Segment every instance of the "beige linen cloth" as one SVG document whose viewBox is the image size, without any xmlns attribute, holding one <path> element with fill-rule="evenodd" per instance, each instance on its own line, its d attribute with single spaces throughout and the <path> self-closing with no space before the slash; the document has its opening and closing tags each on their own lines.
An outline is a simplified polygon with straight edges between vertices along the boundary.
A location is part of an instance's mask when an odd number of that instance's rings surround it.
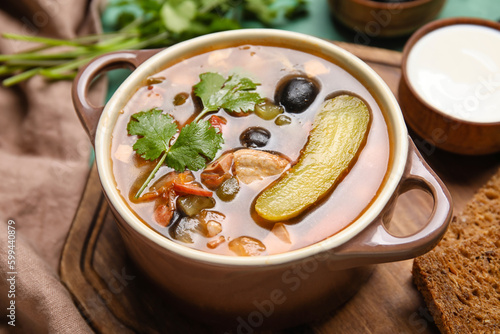
<svg viewBox="0 0 500 334">
<path fill-rule="evenodd" d="M 32 79 L 10 90 L 0 86 L 0 307 L 0 333 L 92 333 L 91 329 L 80 315 L 69 294 L 58 278 L 58 264 L 61 251 L 84 187 L 89 170 L 89 160 L 90 144 L 80 124 L 73 108 L 70 91 L 72 82 L 67 81 L 50 83 L 41 78 Z M 2 0 L 0 7 L 0 32 L 6 32 L 65 38 L 69 38 L 94 32 L 98 27 L 96 4 L 88 0 Z M 12 298 L 8 297 L 9 285 L 7 281 L 9 269 L 7 265 L 7 223 L 9 219 L 15 220 L 16 242 L 16 277 L 15 294 L 16 316 L 15 327 L 8 325 L 7 308 Z M 18 52 L 34 46 L 27 43 L 0 39 L 0 53 L 5 54 Z"/>
</svg>

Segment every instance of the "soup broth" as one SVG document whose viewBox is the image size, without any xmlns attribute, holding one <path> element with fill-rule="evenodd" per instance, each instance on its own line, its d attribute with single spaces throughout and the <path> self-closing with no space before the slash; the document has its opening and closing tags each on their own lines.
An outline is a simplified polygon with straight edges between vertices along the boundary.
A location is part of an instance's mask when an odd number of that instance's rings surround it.
<svg viewBox="0 0 500 334">
<path fill-rule="evenodd" d="M 372 95 L 357 79 L 337 65 L 322 58 L 298 50 L 262 45 L 242 45 L 207 52 L 185 59 L 162 70 L 150 78 L 134 94 L 121 112 L 114 129 L 111 150 L 114 174 L 117 188 L 133 212 L 148 226 L 172 241 L 198 250 L 227 255 L 238 255 L 230 245 L 245 238 L 254 242 L 255 255 L 276 254 L 308 246 L 336 234 L 358 218 L 375 198 L 384 181 L 388 167 L 390 156 L 389 132 L 382 112 Z M 192 122 L 201 109 L 200 101 L 193 93 L 193 88 L 200 80 L 200 73 L 215 72 L 227 77 L 234 74 L 248 78 L 258 83 L 257 92 L 268 101 L 277 104 L 276 93 L 285 81 L 296 76 L 308 78 L 318 87 L 317 95 L 309 106 L 301 113 L 284 113 L 270 120 L 262 119 L 254 111 L 244 115 L 231 113 L 221 110 L 205 115 L 204 120 L 215 114 L 225 120 L 221 130 L 224 142 L 214 161 L 228 152 L 235 152 L 243 148 L 241 136 L 247 129 L 256 127 L 266 129 L 268 134 L 263 146 L 251 149 L 271 153 L 288 159 L 288 165 L 284 172 L 247 184 L 238 180 L 239 190 L 233 200 L 224 201 L 219 198 L 217 190 L 213 192 L 213 207 L 205 210 L 212 214 L 219 214 L 215 230 L 208 234 L 189 224 L 179 227 L 180 221 L 184 218 L 182 213 L 175 213 L 171 223 L 164 228 L 155 221 L 156 201 L 136 202 L 133 198 L 140 183 L 147 177 L 157 161 L 150 162 L 139 157 L 132 148 L 138 137 L 127 134 L 127 126 L 133 114 L 157 108 L 172 116 L 180 126 Z M 304 147 L 307 143 L 315 116 L 325 100 L 341 94 L 348 94 L 361 98 L 369 108 L 371 117 L 367 136 L 354 162 L 327 194 L 297 217 L 280 222 L 264 220 L 254 211 L 255 200 L 264 190 L 282 177 L 298 160 Z M 150 186 L 173 170 L 164 164 L 157 172 Z M 202 170 L 192 172 L 195 180 L 200 183 Z M 186 232 L 187 238 L 179 237 L 179 229 Z"/>
</svg>

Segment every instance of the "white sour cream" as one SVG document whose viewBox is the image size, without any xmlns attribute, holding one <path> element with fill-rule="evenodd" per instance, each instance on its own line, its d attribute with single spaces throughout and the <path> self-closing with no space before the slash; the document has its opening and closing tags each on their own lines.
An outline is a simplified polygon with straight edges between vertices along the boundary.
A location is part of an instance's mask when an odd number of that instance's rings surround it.
<svg viewBox="0 0 500 334">
<path fill-rule="evenodd" d="M 495 122 L 500 122 L 500 31 L 488 27 L 468 24 L 458 24 L 444 27 L 433 31 L 423 37 L 415 44 L 410 53 L 407 62 L 407 70 L 408 78 L 418 94 L 433 107 L 453 117 L 468 121 L 484 123 Z"/>
</svg>

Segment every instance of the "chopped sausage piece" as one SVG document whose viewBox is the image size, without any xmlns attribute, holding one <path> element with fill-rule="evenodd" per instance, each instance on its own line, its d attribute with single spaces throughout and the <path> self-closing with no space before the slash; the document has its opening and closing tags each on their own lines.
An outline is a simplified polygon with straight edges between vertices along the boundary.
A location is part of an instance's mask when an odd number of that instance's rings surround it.
<svg viewBox="0 0 500 334">
<path fill-rule="evenodd" d="M 244 183 L 247 184 L 264 179 L 266 177 L 276 175 L 282 173 L 289 164 L 288 160 L 280 156 L 263 151 L 250 149 L 241 149 L 233 153 L 234 157 L 234 162 L 233 167 L 234 173 L 239 180 Z"/>
<path fill-rule="evenodd" d="M 213 190 L 217 189 L 224 181 L 228 179 L 232 176 L 231 171 L 231 167 L 233 163 L 233 153 L 228 153 L 223 155 L 218 159 L 207 166 L 201 174 L 201 179 L 202 183 L 210 189 Z"/>
<path fill-rule="evenodd" d="M 173 190 L 177 193 L 179 194 L 192 195 L 209 197 L 213 197 L 213 193 L 210 191 L 203 189 L 202 186 L 196 183 L 188 183 L 186 184 L 174 182 L 173 185 Z"/>
<path fill-rule="evenodd" d="M 154 218 L 155 220 L 160 226 L 165 227 L 169 225 L 171 220 L 173 216 L 173 212 L 174 212 L 168 205 L 164 204 L 159 204 L 156 208 L 154 212 Z"/>
<path fill-rule="evenodd" d="M 175 204 L 175 193 L 171 190 L 163 193 L 159 203 L 156 207 L 154 213 L 154 219 L 160 226 L 165 227 L 169 225 L 171 221 L 176 207 Z"/>
<path fill-rule="evenodd" d="M 150 191 L 142 195 L 139 199 L 139 201 L 149 201 L 157 198 L 157 203 L 154 212 L 154 219 L 160 226 L 165 227 L 169 225 L 176 209 L 176 199 L 177 193 L 176 185 L 184 186 L 185 185 L 192 185 L 197 189 L 199 188 L 206 192 L 200 185 L 189 183 L 194 181 L 194 177 L 192 173 L 188 171 L 181 173 L 171 172 L 163 176 L 150 187 Z"/>
</svg>

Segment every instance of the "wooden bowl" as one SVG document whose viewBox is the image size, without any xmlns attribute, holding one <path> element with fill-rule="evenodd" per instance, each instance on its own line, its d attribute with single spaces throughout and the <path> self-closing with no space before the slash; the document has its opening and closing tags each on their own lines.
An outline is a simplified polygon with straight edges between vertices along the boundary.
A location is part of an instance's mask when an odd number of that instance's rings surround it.
<svg viewBox="0 0 500 334">
<path fill-rule="evenodd" d="M 395 37 L 409 35 L 423 25 L 435 18 L 443 7 L 445 0 L 416 0 L 407 2 L 395 3 L 386 3 L 369 0 L 329 0 L 330 8 L 332 15 L 342 24 L 355 31 L 359 40 L 365 44 L 373 37 Z"/>
<path fill-rule="evenodd" d="M 453 25 L 464 24 L 492 28 L 500 32 L 500 24 L 496 22 L 474 18 L 453 18 L 435 21 L 424 26 L 413 35 L 406 44 L 403 52 L 402 69 L 402 74 L 399 87 L 399 99 L 407 125 L 413 129 L 415 133 L 427 141 L 430 149 L 437 147 L 455 153 L 470 155 L 478 155 L 500 152 L 500 121 L 495 120 L 487 121 L 466 120 L 461 117 L 451 115 L 437 108 L 421 95 L 410 80 L 408 61 L 409 56 L 417 42 L 423 37 L 435 30 Z M 469 97 L 475 98 L 479 93 L 487 93 L 489 89 L 500 89 L 494 86 L 490 87 L 475 87 L 474 95 L 464 97 L 463 102 Z M 430 47 L 428 52 L 440 52 Z M 463 68 L 456 68 L 458 74 L 460 70 L 466 72 Z M 498 112 L 500 116 L 500 101 L 498 101 Z M 480 78 L 482 74 L 475 74 Z M 459 40 L 464 40 L 462 35 Z M 448 43 L 445 48 L 450 48 Z M 497 70 L 496 75 L 500 76 Z"/>
</svg>

